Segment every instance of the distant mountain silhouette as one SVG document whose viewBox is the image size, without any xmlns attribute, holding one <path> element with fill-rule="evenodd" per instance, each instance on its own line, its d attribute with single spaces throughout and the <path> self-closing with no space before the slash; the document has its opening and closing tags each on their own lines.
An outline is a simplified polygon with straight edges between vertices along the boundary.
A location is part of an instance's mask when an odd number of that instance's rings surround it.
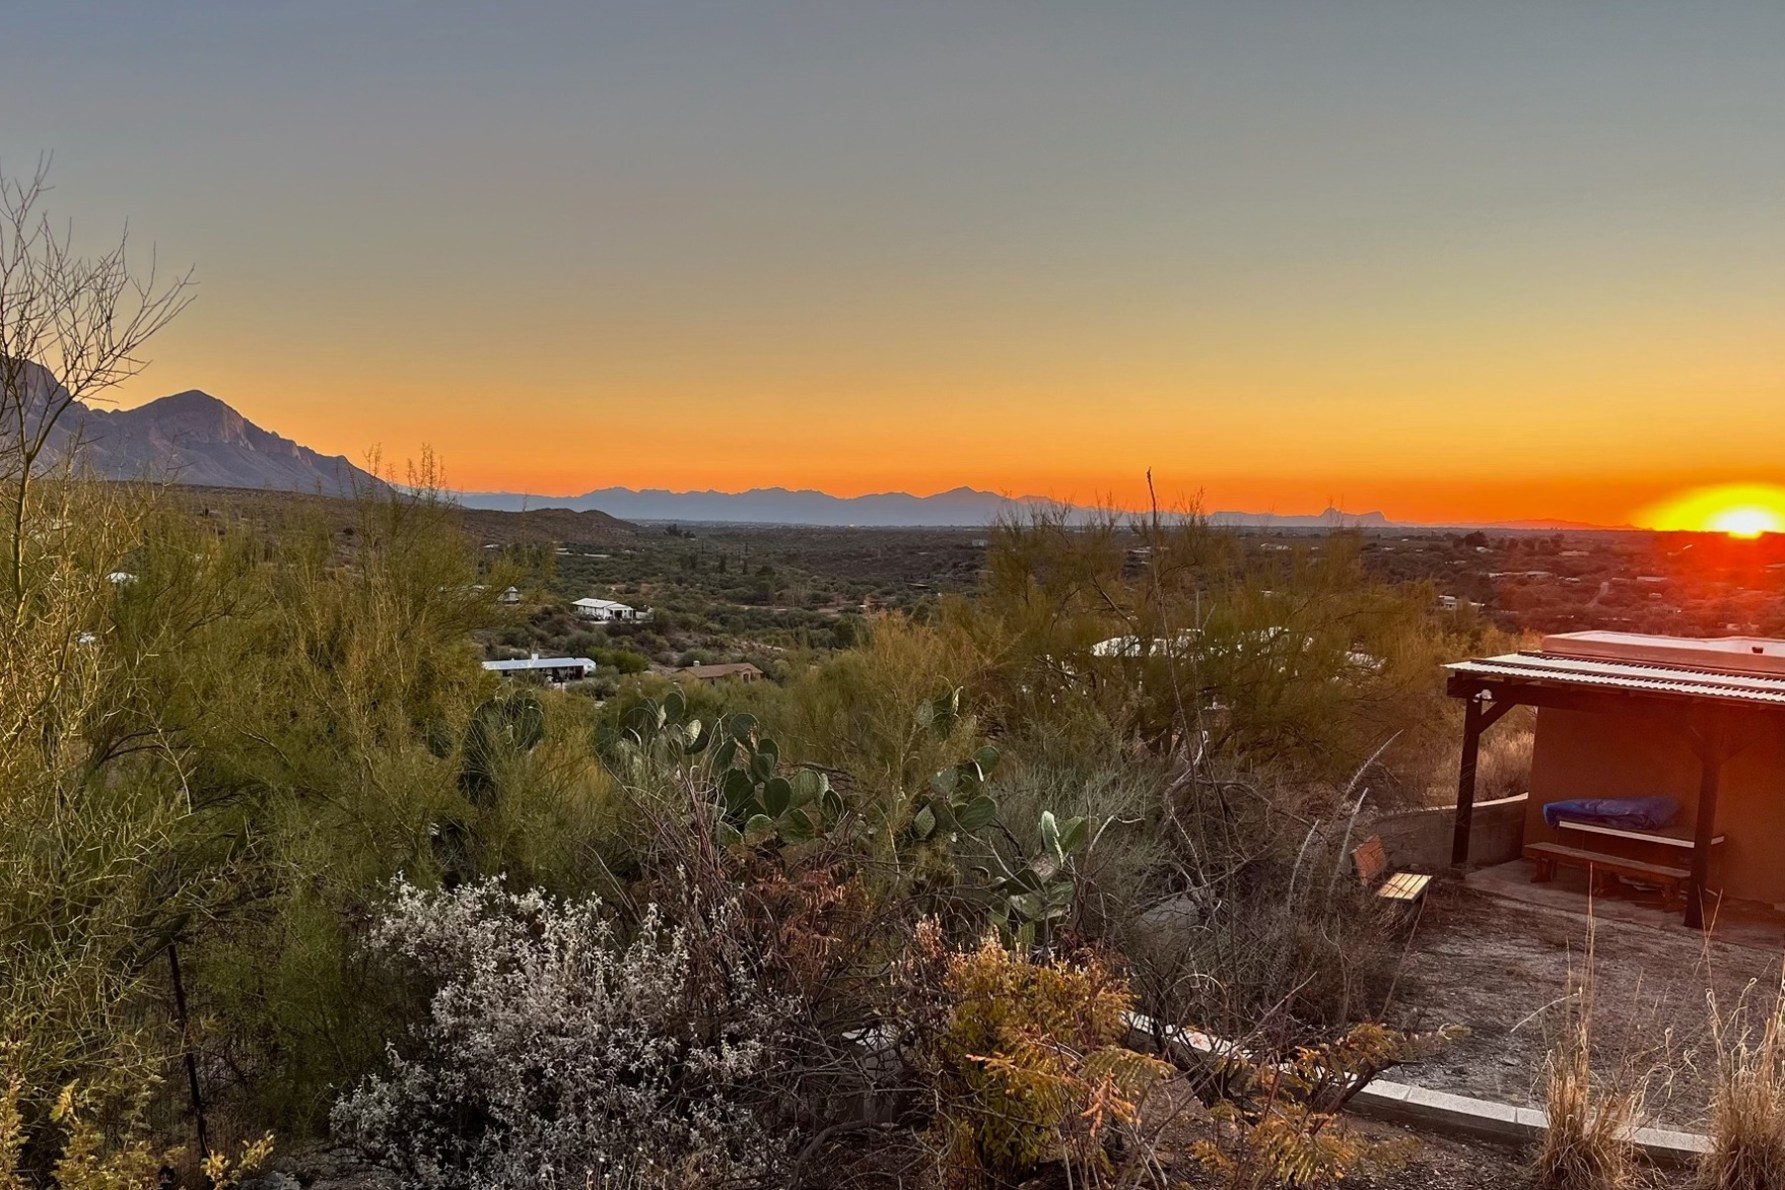
<svg viewBox="0 0 1785 1190">
<path fill-rule="evenodd" d="M 1288 528 L 1386 528 L 1395 526 L 1382 512 L 1348 513 L 1331 507 L 1316 515 L 1287 515 L 1224 511 L 1209 514 L 1209 520 L 1216 525 L 1239 527 Z"/>
<path fill-rule="evenodd" d="M 341 455 L 327 456 L 250 422 L 227 403 L 200 390 L 187 390 L 132 409 L 110 411 L 74 402 L 58 421 L 50 442 L 53 457 L 78 447 L 79 465 L 88 473 L 111 479 L 143 479 L 189 485 L 344 495 L 382 482 Z M 598 512 L 627 521 L 708 522 L 841 527 L 984 527 L 1003 517 L 1045 507 L 1082 521 L 1095 511 L 1035 496 L 1011 497 L 963 486 L 924 497 L 899 491 L 844 498 L 811 489 L 759 488 L 737 493 L 608 487 L 569 497 L 548 497 L 509 492 L 464 492 L 457 497 L 465 509 L 508 511 L 564 509 L 579 513 Z M 1381 511 L 1352 513 L 1330 508 L 1308 515 L 1223 511 L 1208 513 L 1209 521 L 1223 526 L 1271 529 L 1481 528 L 1508 531 L 1590 530 L 1610 527 L 1547 519 L 1437 525 L 1389 520 Z M 28 364 L 26 386 L 35 419 L 66 396 L 44 369 Z"/>
<path fill-rule="evenodd" d="M 564 507 L 576 510 L 599 509 L 627 521 L 641 520 L 842 526 L 984 526 L 1008 509 L 1039 502 L 1032 498 L 1012 501 L 996 494 L 962 487 L 928 497 L 896 492 L 845 498 L 809 489 L 759 488 L 743 492 L 642 490 L 614 486 L 571 497 L 541 497 L 505 492 L 460 494 L 460 501 L 466 507 L 515 511 L 524 508 Z"/>
<path fill-rule="evenodd" d="M 504 492 L 467 492 L 458 497 L 465 507 L 509 511 L 538 508 L 597 509 L 629 521 L 721 522 L 825 526 L 898 527 L 902 526 L 985 527 L 1003 515 L 1035 508 L 1064 508 L 1068 516 L 1082 518 L 1092 512 L 1034 496 L 1008 497 L 963 486 L 925 497 L 898 491 L 844 498 L 809 489 L 761 488 L 735 493 L 712 491 L 675 492 L 661 489 L 604 488 L 569 497 L 543 497 Z M 1209 514 L 1214 523 L 1235 526 L 1277 528 L 1389 527 L 1392 523 L 1380 512 L 1353 514 L 1330 508 L 1319 514 L 1302 516 L 1225 511 Z"/>
<path fill-rule="evenodd" d="M 326 456 L 252 423 L 222 400 L 198 390 L 188 390 L 130 409 L 111 411 L 75 402 L 57 420 L 50 441 L 53 456 L 61 457 L 74 448 L 79 468 L 107 479 L 139 479 L 195 485 L 343 494 L 381 482 L 342 456 Z M 66 401 L 66 394 L 42 368 L 29 364 L 26 388 L 32 407 L 32 422 L 39 423 L 50 403 Z"/>
</svg>

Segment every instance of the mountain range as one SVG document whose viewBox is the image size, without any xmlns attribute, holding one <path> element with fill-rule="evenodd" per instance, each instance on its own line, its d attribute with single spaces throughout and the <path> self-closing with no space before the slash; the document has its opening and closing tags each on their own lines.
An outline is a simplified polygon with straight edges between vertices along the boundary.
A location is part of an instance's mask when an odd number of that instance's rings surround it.
<svg viewBox="0 0 1785 1190">
<path fill-rule="evenodd" d="M 130 409 L 108 410 L 77 401 L 68 404 L 55 423 L 48 438 L 49 456 L 60 457 L 76 447 L 80 469 L 107 479 L 141 479 L 201 486 L 266 489 L 344 495 L 382 482 L 344 457 L 324 455 L 255 424 L 222 400 L 199 390 L 186 390 Z M 27 364 L 24 387 L 30 425 L 40 425 L 47 410 L 68 401 L 67 394 L 42 367 Z"/>
<path fill-rule="evenodd" d="M 253 423 L 221 399 L 195 388 L 115 412 L 74 401 L 57 421 L 49 441 L 52 458 L 78 445 L 81 468 L 92 474 L 111 479 L 150 479 L 188 485 L 345 495 L 383 482 L 340 455 L 325 455 Z M 1036 496 L 1011 497 L 964 486 L 926 496 L 897 491 L 844 498 L 812 489 L 758 488 L 736 493 L 607 487 L 564 498 L 508 492 L 462 492 L 457 497 L 466 509 L 500 511 L 566 509 L 578 513 L 598 512 L 627 521 L 718 522 L 835 527 L 983 527 L 1007 515 L 1049 508 L 1081 520 L 1094 512 Z M 1221 510 L 1208 515 L 1213 523 L 1237 527 L 1289 529 L 1433 527 L 1389 520 L 1381 511 L 1352 513 L 1330 508 L 1311 516 Z M 67 396 L 41 366 L 26 364 L 27 405 L 38 415 Z M 1535 531 L 1588 530 L 1603 527 L 1568 521 L 1529 520 L 1453 526 Z"/>
<path fill-rule="evenodd" d="M 926 497 L 900 491 L 843 498 L 812 489 L 758 488 L 736 493 L 611 487 L 564 498 L 507 492 L 462 492 L 457 498 L 467 508 L 506 511 L 549 508 L 598 509 L 628 521 L 717 522 L 834 527 L 983 527 L 1003 516 L 1038 509 L 1055 509 L 1076 520 L 1094 515 L 1094 511 L 1035 496 L 1010 497 L 962 486 Z M 1317 514 L 1283 514 L 1225 510 L 1208 513 L 1210 522 L 1230 527 L 1299 529 L 1431 527 L 1393 521 L 1380 511 L 1353 513 L 1330 507 Z M 1526 530 L 1592 529 L 1597 527 L 1575 522 L 1533 520 L 1456 527 Z"/>
</svg>

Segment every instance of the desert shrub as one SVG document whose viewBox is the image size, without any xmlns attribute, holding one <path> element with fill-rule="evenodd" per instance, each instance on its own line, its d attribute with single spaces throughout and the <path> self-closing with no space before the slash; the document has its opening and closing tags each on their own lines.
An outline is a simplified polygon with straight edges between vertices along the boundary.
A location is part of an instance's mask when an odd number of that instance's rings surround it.
<svg viewBox="0 0 1785 1190">
<path fill-rule="evenodd" d="M 1700 1162 L 1695 1184 L 1702 1190 L 1758 1190 L 1785 1185 L 1785 996 L 1776 992 L 1756 1038 L 1749 1029 L 1752 1015 L 1747 997 L 1728 1014 L 1720 1013 L 1713 997 L 1710 1003 L 1712 1030 L 1718 1060 L 1708 1132 L 1712 1143 Z"/>
<path fill-rule="evenodd" d="M 33 484 L 20 511 L 23 534 L 7 548 L 17 561 L 0 600 L 7 626 L 0 634 L 0 936 L 6 943 L 0 969 L 0 1037 L 7 1048 L 0 1070 L 18 1075 L 26 1130 L 44 1129 L 59 1088 L 101 1077 L 139 1084 L 157 1074 L 171 1044 L 159 977 L 168 941 L 215 906 L 231 850 L 206 829 L 182 779 L 187 769 L 175 721 L 157 696 L 166 654 L 197 651 L 249 554 L 244 542 L 199 534 L 145 490 L 63 480 Z"/>
<path fill-rule="evenodd" d="M 183 1161 L 181 1150 L 156 1147 L 145 1118 L 154 1087 L 152 1080 L 131 1085 L 132 1075 L 122 1071 L 88 1083 L 70 1082 L 56 1096 L 48 1113 L 47 1130 L 31 1145 L 23 1109 L 27 1099 L 20 1076 L 15 1072 L 0 1075 L 0 1190 L 24 1190 L 37 1185 L 53 1190 L 156 1190 L 166 1184 L 164 1173 Z M 204 1155 L 195 1165 L 211 1190 L 233 1190 L 264 1163 L 274 1147 L 271 1133 L 243 1144 L 234 1157 L 217 1150 Z"/>
<path fill-rule="evenodd" d="M 1132 827 L 1106 836 L 1120 847 L 1136 836 L 1157 839 L 1171 853 L 1160 878 L 1132 894 L 1136 911 L 1111 920 L 1109 935 L 1131 959 L 1132 978 L 1144 1011 L 1162 1020 L 1192 1024 L 1234 1038 L 1262 1031 L 1297 1044 L 1312 1044 L 1385 1012 L 1406 947 L 1405 925 L 1384 902 L 1359 884 L 1343 842 L 1343 823 L 1310 818 L 1307 794 L 1267 775 L 1227 777 L 1187 761 L 1164 777 L 1157 828 Z"/>
<path fill-rule="evenodd" d="M 649 658 L 640 653 L 625 649 L 603 648 L 595 648 L 579 655 L 586 655 L 597 662 L 599 666 L 616 671 L 622 675 L 631 675 L 647 672 L 650 664 Z"/>
<path fill-rule="evenodd" d="M 935 1090 L 947 1181 L 966 1187 L 1011 1183 L 1040 1164 L 1062 1162 L 1081 1172 L 1105 1168 L 1104 1142 L 1139 1119 L 1140 1103 L 1168 1071 L 1164 1064 L 1122 1046 L 1130 998 L 1124 982 L 1099 960 L 1034 962 L 989 936 L 976 948 L 947 953 L 934 922 L 918 927 L 919 963 L 933 966 L 944 1004 L 939 1031 L 930 1041 L 926 1058 Z"/>
<path fill-rule="evenodd" d="M 400 880 L 370 939 L 382 952 L 409 965 L 431 988 L 428 1016 L 403 1046 L 392 1049 L 389 1074 L 371 1076 L 334 1108 L 336 1130 L 400 1174 L 404 1185 L 432 1190 L 583 1186 L 595 1182 L 644 1187 L 682 1185 L 701 1179 L 728 1184 L 764 1179 L 777 1165 L 781 1153 L 756 1116 L 752 1088 L 773 1060 L 783 1007 L 760 989 L 749 970 L 703 971 L 692 963 L 688 926 L 671 926 L 648 907 L 625 937 L 594 900 L 560 901 L 488 881 L 430 894 Z M 732 909 L 712 905 L 702 929 L 724 930 Z"/>
<path fill-rule="evenodd" d="M 864 646 L 824 659 L 789 679 L 784 698 L 770 718 L 777 733 L 811 762 L 844 770 L 882 802 L 875 807 L 880 818 L 898 825 L 910 816 L 907 802 L 925 788 L 931 776 L 971 751 L 979 731 L 972 708 L 966 706 L 939 731 L 935 719 L 917 716 L 940 695 L 963 687 L 979 694 L 971 679 L 982 663 L 971 642 L 958 633 L 915 626 L 895 617 L 873 620 Z"/>
<path fill-rule="evenodd" d="M 1113 938 L 1132 917 L 1153 901 L 1171 875 L 1172 849 L 1158 837 L 1159 812 L 1166 775 L 1155 759 L 1143 754 L 1104 762 L 1024 761 L 1024 756 L 1012 756 L 996 773 L 995 787 L 998 816 L 1020 854 L 1037 855 L 1043 843 L 1038 831 L 1042 813 L 1050 811 L 1061 821 L 1079 817 L 1094 823 L 1094 841 L 1075 857 L 1072 873 L 1078 884 L 1068 929 L 1073 936 L 1091 939 Z M 971 844 L 964 841 L 958 850 L 967 865 L 979 862 Z"/>
<path fill-rule="evenodd" d="M 1337 1118 L 1344 1105 L 1383 1071 L 1406 1060 L 1427 1056 L 1442 1043 L 1442 1035 L 1414 1036 L 1368 1023 L 1355 1026 L 1336 1040 L 1278 1055 L 1266 1047 L 1258 1057 L 1235 1050 L 1216 1058 L 1204 1086 L 1213 1102 L 1214 1137 L 1196 1143 L 1194 1156 L 1227 1190 L 1266 1190 L 1275 1186 L 1312 1190 L 1335 1186 L 1361 1166 L 1393 1164 L 1406 1155 L 1409 1144 L 1379 1141 L 1346 1128 Z"/>
<path fill-rule="evenodd" d="M 1044 514 L 996 528 L 988 554 L 988 575 L 977 600 L 943 602 L 941 619 L 971 636 L 990 664 L 984 694 L 1006 728 L 1023 734 L 1028 749 L 1059 741 L 1069 748 L 1092 750 L 1133 741 L 1167 756 L 1193 734 L 1206 757 L 1230 769 L 1270 768 L 1301 783 L 1338 783 L 1389 742 L 1376 764 L 1400 778 L 1425 779 L 1430 751 L 1453 737 L 1438 663 L 1468 651 L 1471 642 L 1451 624 L 1429 615 L 1431 591 L 1376 581 L 1362 568 L 1362 539 L 1345 533 L 1326 536 L 1319 551 L 1294 551 L 1278 565 L 1246 565 L 1237 537 L 1191 514 L 1151 524 L 1111 517 L 1086 525 Z"/>
</svg>

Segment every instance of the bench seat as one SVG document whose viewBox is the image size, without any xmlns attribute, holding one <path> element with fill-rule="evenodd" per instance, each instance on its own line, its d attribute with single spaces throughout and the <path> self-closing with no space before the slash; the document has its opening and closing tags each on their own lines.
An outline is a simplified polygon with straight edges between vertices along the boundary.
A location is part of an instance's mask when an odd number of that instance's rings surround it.
<svg viewBox="0 0 1785 1190">
<path fill-rule="evenodd" d="M 1375 896 L 1391 901 L 1409 904 L 1417 902 L 1424 893 L 1431 880 L 1429 875 L 1404 872 L 1388 874 L 1386 852 L 1380 836 L 1372 836 L 1353 851 L 1353 859 L 1361 883 L 1366 886 L 1375 885 Z"/>
<path fill-rule="evenodd" d="M 1429 874 L 1396 873 L 1377 888 L 1376 895 L 1386 899 L 1398 901 L 1415 901 L 1424 893 L 1432 878 Z"/>
<path fill-rule="evenodd" d="M 1626 857 L 1553 843 L 1537 843 L 1524 846 L 1524 856 L 1536 866 L 1533 882 L 1542 882 L 1553 878 L 1557 865 L 1585 867 L 1595 874 L 1610 874 L 1658 885 L 1669 903 L 1681 900 L 1683 887 L 1690 879 L 1690 871 L 1684 868 L 1632 859 Z"/>
</svg>

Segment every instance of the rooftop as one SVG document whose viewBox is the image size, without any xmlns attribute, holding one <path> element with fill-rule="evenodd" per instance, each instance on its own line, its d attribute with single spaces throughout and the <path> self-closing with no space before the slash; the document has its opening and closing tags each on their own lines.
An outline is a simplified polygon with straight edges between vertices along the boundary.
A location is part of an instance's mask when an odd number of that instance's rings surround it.
<svg viewBox="0 0 1785 1190">
<path fill-rule="evenodd" d="M 551 658 L 531 657 L 522 659 L 487 661 L 482 662 L 483 669 L 496 672 L 509 672 L 577 668 L 590 672 L 598 667 L 592 659 L 581 657 L 561 657 Z"/>
<path fill-rule="evenodd" d="M 1544 686 L 1629 691 L 1656 695 L 1777 707 L 1785 706 L 1785 640 L 1744 636 L 1716 638 L 1689 638 L 1614 632 L 1580 632 L 1545 636 L 1541 649 L 1455 663 L 1447 667 L 1456 677 L 1477 679 L 1483 683 L 1512 682 Z"/>
<path fill-rule="evenodd" d="M 1594 631 L 1546 635 L 1541 650 L 1548 655 L 1587 659 L 1653 663 L 1715 671 L 1785 677 L 1785 640 L 1748 636 L 1712 638 L 1689 638 L 1631 633 Z"/>
</svg>

